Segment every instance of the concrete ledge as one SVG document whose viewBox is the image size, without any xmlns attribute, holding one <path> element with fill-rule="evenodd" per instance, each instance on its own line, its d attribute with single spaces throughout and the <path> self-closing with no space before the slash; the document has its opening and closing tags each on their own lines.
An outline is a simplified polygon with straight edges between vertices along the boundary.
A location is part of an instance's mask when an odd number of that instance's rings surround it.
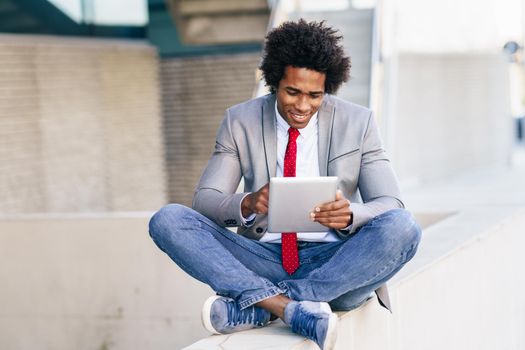
<svg viewBox="0 0 525 350">
<path fill-rule="evenodd" d="M 118 350 L 139 349 L 179 349 L 207 335 L 200 323 L 199 312 L 203 302 L 212 292 L 210 288 L 187 275 L 155 246 L 148 234 L 149 213 L 110 213 L 112 214 L 20 215 L 0 219 L 0 282 L 0 349 L 26 349 L 81 350 L 104 349 Z"/>
<path fill-rule="evenodd" d="M 394 311 L 392 315 L 378 306 L 374 297 L 359 309 L 339 314 L 340 320 L 339 336 L 336 349 L 392 349 L 525 349 L 525 335 L 521 330 L 525 329 L 525 274 L 515 272 L 518 267 L 525 265 L 525 254 L 521 253 L 525 242 L 523 231 L 525 224 L 525 207 L 499 207 L 466 209 L 452 216 L 443 216 L 442 220 L 424 230 L 418 255 L 389 283 Z M 247 350 L 264 349 L 318 349 L 314 343 L 294 334 L 281 322 L 276 322 L 269 327 L 230 335 L 208 337 L 189 346 L 184 350 L 239 349 Z M 427 220 L 437 215 L 426 215 Z"/>
<path fill-rule="evenodd" d="M 193 343 L 186 349 L 316 349 L 313 343 L 293 334 L 280 321 L 262 330 L 239 333 L 229 337 L 217 336 L 209 337 L 200 324 L 200 311 L 203 301 L 213 293 L 210 288 L 188 276 L 155 246 L 147 234 L 148 213 L 112 213 L 111 215 L 21 216 L 0 219 L 0 279 L 3 283 L 0 292 L 0 349 L 52 349 L 56 350 L 121 349 L 180 349 Z M 523 228 L 525 224 L 525 210 L 523 206 L 499 206 L 495 207 L 463 208 L 448 216 L 429 211 L 424 215 L 416 215 L 425 227 L 419 253 L 391 282 L 391 289 L 394 314 L 390 315 L 371 300 L 358 310 L 342 314 L 338 349 L 525 349 L 525 305 L 522 297 L 525 293 L 525 275 L 518 270 L 525 262 Z"/>
</svg>

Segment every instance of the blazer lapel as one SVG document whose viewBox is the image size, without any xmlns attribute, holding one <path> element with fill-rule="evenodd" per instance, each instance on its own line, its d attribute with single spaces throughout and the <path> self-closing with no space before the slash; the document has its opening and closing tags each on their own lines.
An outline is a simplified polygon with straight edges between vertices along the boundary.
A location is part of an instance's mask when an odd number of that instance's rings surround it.
<svg viewBox="0 0 525 350">
<path fill-rule="evenodd" d="M 275 94 L 270 94 L 263 105 L 262 117 L 263 131 L 263 140 L 266 162 L 267 167 L 268 171 L 268 180 L 276 175 L 276 170 L 277 142 L 277 134 L 275 122 Z"/>
<path fill-rule="evenodd" d="M 326 94 L 324 100 L 319 110 L 318 117 L 318 150 L 319 168 L 319 172 L 320 176 L 327 176 L 328 163 L 328 159 L 330 148 L 334 112 L 333 104 L 330 103 L 329 96 Z"/>
</svg>

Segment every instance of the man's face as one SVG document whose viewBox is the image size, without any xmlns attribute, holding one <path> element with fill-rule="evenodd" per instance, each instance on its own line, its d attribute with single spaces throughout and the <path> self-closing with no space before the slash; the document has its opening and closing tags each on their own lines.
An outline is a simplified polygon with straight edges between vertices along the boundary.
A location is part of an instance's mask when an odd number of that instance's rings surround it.
<svg viewBox="0 0 525 350">
<path fill-rule="evenodd" d="M 298 129 L 304 128 L 319 108 L 323 100 L 324 94 L 325 78 L 325 74 L 311 69 L 286 66 L 283 77 L 280 82 L 276 92 L 277 106 L 279 113 L 291 127 Z"/>
</svg>

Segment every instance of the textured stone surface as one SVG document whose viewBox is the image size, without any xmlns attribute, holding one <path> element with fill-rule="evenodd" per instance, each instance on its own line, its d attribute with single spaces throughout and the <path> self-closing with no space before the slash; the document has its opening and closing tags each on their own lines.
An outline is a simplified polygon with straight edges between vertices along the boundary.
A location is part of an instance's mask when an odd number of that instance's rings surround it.
<svg viewBox="0 0 525 350">
<path fill-rule="evenodd" d="M 144 44 L 108 40 L 72 39 L 38 36 L 0 35 L 0 213 L 62 212 L 140 210 L 153 210 L 166 202 L 158 72 L 158 60 L 154 49 Z"/>
<path fill-rule="evenodd" d="M 251 98 L 255 85 L 255 75 L 260 53 L 238 55 L 192 58 L 162 59 L 162 78 L 164 117 L 164 128 L 166 143 L 167 164 L 169 177 L 169 201 L 190 205 L 195 187 L 214 148 L 216 133 L 226 109 L 231 106 Z"/>
</svg>

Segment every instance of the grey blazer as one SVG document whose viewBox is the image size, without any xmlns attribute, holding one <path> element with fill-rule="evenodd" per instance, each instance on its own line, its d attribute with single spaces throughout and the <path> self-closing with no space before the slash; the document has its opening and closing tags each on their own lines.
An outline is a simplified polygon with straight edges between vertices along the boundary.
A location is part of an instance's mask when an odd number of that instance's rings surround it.
<svg viewBox="0 0 525 350">
<path fill-rule="evenodd" d="M 276 134 L 275 95 L 270 94 L 233 106 L 227 110 L 217 135 L 215 149 L 197 186 L 193 201 L 193 208 L 220 225 L 227 227 L 238 227 L 237 232 L 249 238 L 259 240 L 267 230 L 267 215 L 258 215 L 254 223 L 248 227 L 242 226 L 240 203 L 246 193 L 256 191 L 267 183 L 276 173 L 277 138 Z M 338 176 L 339 180 L 338 187 L 351 202 L 351 209 L 353 213 L 353 223 L 349 231 L 336 231 L 339 236 L 345 239 L 374 217 L 388 210 L 403 207 L 396 178 L 382 145 L 372 112 L 366 108 L 343 100 L 325 93 L 318 115 L 318 151 L 320 176 Z M 390 309 L 390 305 L 386 286 L 382 286 L 376 292 L 382 305 Z M 235 193 L 242 176 L 244 180 L 244 193 Z"/>
</svg>

